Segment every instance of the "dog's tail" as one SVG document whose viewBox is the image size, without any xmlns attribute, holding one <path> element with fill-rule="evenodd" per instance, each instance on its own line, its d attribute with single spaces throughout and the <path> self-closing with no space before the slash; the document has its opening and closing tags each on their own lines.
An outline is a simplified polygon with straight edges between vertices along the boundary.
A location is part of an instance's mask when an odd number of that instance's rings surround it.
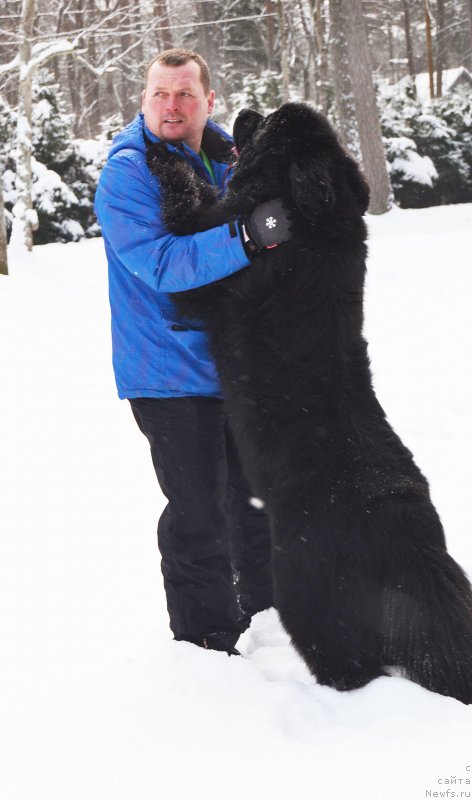
<svg viewBox="0 0 472 800">
<path fill-rule="evenodd" d="M 389 588 L 385 590 L 383 623 L 384 639 L 383 655 L 384 663 L 399 668 L 407 677 L 430 690 L 456 699 L 466 704 L 472 704 L 472 592 L 470 584 L 464 572 L 442 546 L 426 550 L 412 550 L 408 559 L 399 563 L 395 580 L 388 580 Z"/>
</svg>

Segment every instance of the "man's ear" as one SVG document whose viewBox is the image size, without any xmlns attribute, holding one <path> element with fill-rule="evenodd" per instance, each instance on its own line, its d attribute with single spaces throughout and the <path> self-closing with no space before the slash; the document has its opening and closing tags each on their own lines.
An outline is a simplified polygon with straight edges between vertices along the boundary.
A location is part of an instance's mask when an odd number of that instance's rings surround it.
<svg viewBox="0 0 472 800">
<path fill-rule="evenodd" d="M 209 116 L 213 112 L 215 99 L 215 91 L 211 90 L 207 98 L 208 106 L 208 114 Z"/>
<path fill-rule="evenodd" d="M 314 220 L 326 209 L 333 205 L 335 197 L 332 182 L 327 168 L 323 163 L 313 158 L 293 161 L 289 167 L 289 176 L 291 196 L 296 207 L 300 214 L 309 220 Z"/>
<path fill-rule="evenodd" d="M 233 136 L 237 150 L 241 151 L 245 144 L 252 139 L 256 131 L 264 120 L 263 116 L 257 112 L 251 109 L 243 109 L 237 116 L 233 128 Z"/>
<path fill-rule="evenodd" d="M 146 93 L 146 89 L 143 89 L 141 93 L 141 111 L 143 111 L 143 107 L 145 100 Z"/>
</svg>

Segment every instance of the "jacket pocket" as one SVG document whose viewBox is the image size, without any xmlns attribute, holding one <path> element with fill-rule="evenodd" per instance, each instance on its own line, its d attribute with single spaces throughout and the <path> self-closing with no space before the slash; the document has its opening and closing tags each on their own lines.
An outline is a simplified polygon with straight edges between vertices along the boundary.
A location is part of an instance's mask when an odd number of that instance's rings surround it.
<svg viewBox="0 0 472 800">
<path fill-rule="evenodd" d="M 178 323 L 174 323 L 170 325 L 170 329 L 173 331 L 182 332 L 203 330 L 200 328 L 194 327 L 186 324 Z"/>
<path fill-rule="evenodd" d="M 203 329 L 191 327 L 187 322 L 173 322 L 169 321 L 167 327 L 167 342 L 165 356 L 165 379 L 167 388 L 194 393 L 201 393 L 206 394 L 218 391 L 219 385 L 216 369 L 210 350 L 207 334 Z"/>
</svg>

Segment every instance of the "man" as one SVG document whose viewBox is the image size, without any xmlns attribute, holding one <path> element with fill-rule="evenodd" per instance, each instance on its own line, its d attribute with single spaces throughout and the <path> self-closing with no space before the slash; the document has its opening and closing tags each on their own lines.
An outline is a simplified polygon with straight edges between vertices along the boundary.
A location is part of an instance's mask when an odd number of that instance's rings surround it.
<svg viewBox="0 0 472 800">
<path fill-rule="evenodd" d="M 207 648 L 232 652 L 240 633 L 248 626 L 252 614 L 272 605 L 269 534 L 265 515 L 250 502 L 251 493 L 243 476 L 227 424 L 220 387 L 203 328 L 180 319 L 168 293 L 191 289 L 215 281 L 249 266 L 251 253 L 274 242 L 271 231 L 262 230 L 256 213 L 243 225 L 226 225 L 190 236 L 175 237 L 166 230 L 160 217 L 160 186 L 146 165 L 146 146 L 161 139 L 202 177 L 223 192 L 228 177 L 232 143 L 230 137 L 209 119 L 215 101 L 205 60 L 191 51 L 172 49 L 157 56 L 148 67 L 141 112 L 115 139 L 97 189 L 95 208 L 102 229 L 109 267 L 109 289 L 112 318 L 113 361 L 119 397 L 128 399 L 138 425 L 150 443 L 153 462 L 160 486 L 169 501 L 158 524 L 158 539 L 171 629 L 175 638 Z M 290 237 L 285 213 L 277 200 L 274 206 L 284 230 L 276 241 Z"/>
</svg>

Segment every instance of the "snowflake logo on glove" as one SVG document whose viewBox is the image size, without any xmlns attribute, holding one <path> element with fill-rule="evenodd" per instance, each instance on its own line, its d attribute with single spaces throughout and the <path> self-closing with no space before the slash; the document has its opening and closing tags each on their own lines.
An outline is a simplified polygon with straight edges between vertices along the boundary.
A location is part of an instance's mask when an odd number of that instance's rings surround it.
<svg viewBox="0 0 472 800">
<path fill-rule="evenodd" d="M 261 251 L 266 248 L 272 248 L 292 238 L 291 223 L 292 219 L 290 211 L 284 207 L 283 202 L 279 197 L 256 206 L 247 218 L 242 220 L 243 243 L 247 252 L 252 255 Z"/>
</svg>

